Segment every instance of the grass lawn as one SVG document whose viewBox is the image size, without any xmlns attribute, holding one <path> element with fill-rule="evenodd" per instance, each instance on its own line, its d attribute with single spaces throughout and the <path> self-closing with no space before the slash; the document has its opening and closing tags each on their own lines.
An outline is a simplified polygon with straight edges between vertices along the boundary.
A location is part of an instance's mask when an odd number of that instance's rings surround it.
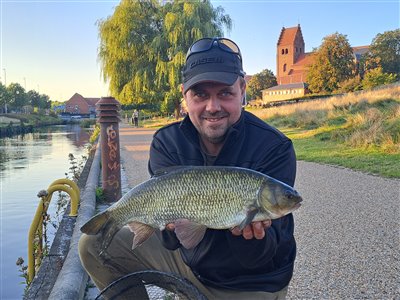
<svg viewBox="0 0 400 300">
<path fill-rule="evenodd" d="M 332 141 L 326 140 L 323 141 L 316 137 L 310 136 L 308 130 L 306 135 L 303 129 L 283 129 L 282 132 L 292 139 L 298 160 L 301 160 L 329 164 L 341 166 L 385 177 L 400 178 L 400 153 L 384 153 L 378 149 L 370 148 L 353 147 Z"/>
</svg>

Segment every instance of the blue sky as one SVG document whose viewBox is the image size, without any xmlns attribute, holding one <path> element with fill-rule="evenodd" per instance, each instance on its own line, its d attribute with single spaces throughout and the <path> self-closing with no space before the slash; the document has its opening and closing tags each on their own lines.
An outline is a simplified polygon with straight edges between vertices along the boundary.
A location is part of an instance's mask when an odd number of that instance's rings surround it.
<svg viewBox="0 0 400 300">
<path fill-rule="evenodd" d="M 48 95 L 53 100 L 66 101 L 76 92 L 86 97 L 99 97 L 108 95 L 108 88 L 102 79 L 97 54 L 99 42 L 96 21 L 103 19 L 112 14 L 119 1 L 87 0 L 0 0 L 1 27 L 0 46 L 0 76 L 3 83 L 19 82 L 27 91 L 32 89 Z M 276 73 L 276 44 L 282 27 L 301 26 L 307 52 L 321 45 L 323 37 L 336 32 L 346 35 L 352 46 L 369 45 L 376 34 L 400 28 L 400 0 L 354 1 L 307 0 L 303 1 L 289 0 L 291 1 L 263 1 L 212 1 L 214 6 L 222 6 L 233 20 L 234 25 L 231 32 L 224 35 L 236 41 L 242 52 L 246 74 L 254 74 L 268 68 Z"/>
</svg>

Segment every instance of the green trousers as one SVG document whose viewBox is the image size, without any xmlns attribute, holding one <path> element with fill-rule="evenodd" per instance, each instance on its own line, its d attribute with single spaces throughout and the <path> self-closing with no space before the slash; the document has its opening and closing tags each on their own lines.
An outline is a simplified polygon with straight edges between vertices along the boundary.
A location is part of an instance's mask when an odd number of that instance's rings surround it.
<svg viewBox="0 0 400 300">
<path fill-rule="evenodd" d="M 99 254 L 100 250 L 100 246 L 99 236 L 91 236 L 83 234 L 79 242 L 79 254 L 83 266 L 98 288 L 102 290 L 114 281 L 125 275 L 138 271 L 151 270 L 155 270 L 177 274 L 187 279 L 199 289 L 209 300 L 218 299 L 227 299 L 231 300 L 240 299 L 285 299 L 287 292 L 287 287 L 277 293 L 242 291 L 238 291 L 212 288 L 201 283 L 196 277 L 191 270 L 183 261 L 179 251 L 171 251 L 164 248 L 161 243 L 160 238 L 160 233 L 153 234 L 149 239 L 140 246 L 133 250 L 132 249 L 133 234 L 127 227 L 123 227 L 114 237 L 104 256 Z"/>
</svg>

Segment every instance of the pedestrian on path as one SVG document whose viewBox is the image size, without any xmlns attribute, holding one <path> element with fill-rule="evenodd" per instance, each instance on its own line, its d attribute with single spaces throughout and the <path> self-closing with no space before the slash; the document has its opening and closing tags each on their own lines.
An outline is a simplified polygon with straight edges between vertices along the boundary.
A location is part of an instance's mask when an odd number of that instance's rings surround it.
<svg viewBox="0 0 400 300">
<path fill-rule="evenodd" d="M 138 128 L 136 127 L 138 127 L 139 111 L 136 109 L 135 109 L 132 115 L 132 118 L 134 127 Z"/>
<path fill-rule="evenodd" d="M 248 168 L 261 172 L 293 186 L 296 174 L 296 160 L 292 142 L 283 134 L 250 113 L 243 110 L 242 105 L 246 89 L 245 74 L 242 67 L 242 56 L 238 46 L 231 40 L 224 38 L 205 38 L 197 41 L 189 48 L 183 70 L 182 94 L 187 106 L 188 115 L 182 121 L 164 127 L 157 131 L 153 139 L 150 150 L 149 171 L 151 175 L 169 166 L 202 165 L 234 166 Z M 131 251 L 132 233 L 125 227 L 117 233 L 107 250 L 107 260 L 100 255 L 100 237 L 83 235 L 79 245 L 81 261 L 83 265 L 99 289 L 103 289 L 112 282 L 128 273 L 150 269 L 179 274 L 193 283 L 209 299 L 284 299 L 292 276 L 296 251 L 293 215 L 289 214 L 273 221 L 253 222 L 240 231 L 237 227 L 230 230 L 216 230 L 208 229 L 203 240 L 195 248 L 188 250 L 180 244 L 174 233 L 174 224 L 167 224 L 167 229 L 156 233 L 142 245 Z"/>
</svg>

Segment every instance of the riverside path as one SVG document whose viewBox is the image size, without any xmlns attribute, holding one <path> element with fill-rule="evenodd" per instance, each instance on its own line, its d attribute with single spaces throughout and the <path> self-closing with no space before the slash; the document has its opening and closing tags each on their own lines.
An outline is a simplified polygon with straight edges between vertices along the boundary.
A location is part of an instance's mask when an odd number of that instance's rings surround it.
<svg viewBox="0 0 400 300">
<path fill-rule="evenodd" d="M 298 252 L 293 279 L 290 284 L 287 299 L 400 299 L 400 181 L 396 179 L 387 179 L 338 167 L 299 161 L 295 188 L 302 194 L 304 201 L 302 207 L 294 213 L 296 225 L 295 234 L 298 245 Z M 148 179 L 147 163 L 150 143 L 155 130 L 132 127 L 120 122 L 120 142 L 122 163 L 128 186 L 132 187 Z"/>
</svg>

